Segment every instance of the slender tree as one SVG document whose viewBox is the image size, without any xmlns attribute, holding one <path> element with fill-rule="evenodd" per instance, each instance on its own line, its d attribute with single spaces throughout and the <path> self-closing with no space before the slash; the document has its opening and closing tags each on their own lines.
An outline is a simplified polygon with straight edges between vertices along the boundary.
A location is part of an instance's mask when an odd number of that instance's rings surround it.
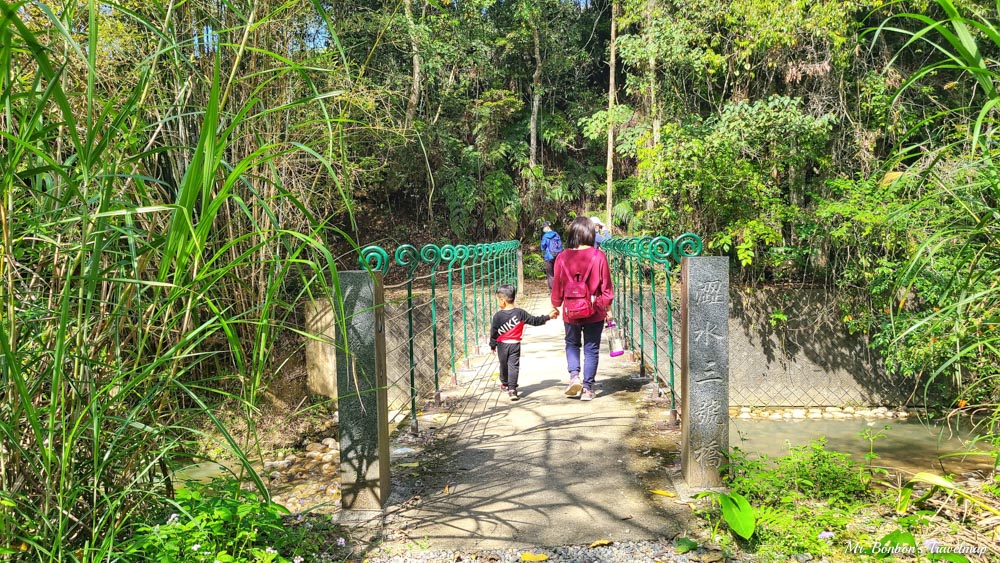
<svg viewBox="0 0 1000 563">
<path fill-rule="evenodd" d="M 404 0 L 404 11 L 407 22 L 410 45 L 412 64 L 412 81 L 405 113 L 404 126 L 408 128 L 412 125 L 416 115 L 421 89 L 421 61 L 419 37 L 414 16 L 412 0 Z"/>
<path fill-rule="evenodd" d="M 535 62 L 535 69 L 532 78 L 532 97 L 530 127 L 529 166 L 532 171 L 532 178 L 534 175 L 534 170 L 538 163 L 539 146 L 538 139 L 538 126 L 539 110 L 541 105 L 542 89 L 541 82 L 542 76 L 541 42 L 539 29 L 537 21 L 532 24 L 532 32 Z"/>
<path fill-rule="evenodd" d="M 608 103 L 608 131 L 606 174 L 606 206 L 605 210 L 607 226 L 612 224 L 614 168 L 614 108 L 616 100 L 616 83 L 615 79 L 616 63 L 616 45 L 617 3 L 612 1 L 609 72 Z"/>
</svg>

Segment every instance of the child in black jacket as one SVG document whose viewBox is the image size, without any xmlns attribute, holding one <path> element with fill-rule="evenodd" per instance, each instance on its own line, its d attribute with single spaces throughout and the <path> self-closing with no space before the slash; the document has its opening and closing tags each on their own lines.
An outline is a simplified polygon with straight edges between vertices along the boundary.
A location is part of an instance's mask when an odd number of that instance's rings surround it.
<svg viewBox="0 0 1000 563">
<path fill-rule="evenodd" d="M 554 309 L 549 315 L 531 316 L 522 309 L 515 307 L 516 288 L 506 283 L 497 289 L 496 296 L 500 310 L 493 316 L 489 343 L 492 351 L 498 355 L 501 389 L 507 391 L 511 402 L 519 399 L 517 391 L 520 355 L 520 344 L 524 325 L 539 326 L 558 316 L 558 310 Z"/>
</svg>

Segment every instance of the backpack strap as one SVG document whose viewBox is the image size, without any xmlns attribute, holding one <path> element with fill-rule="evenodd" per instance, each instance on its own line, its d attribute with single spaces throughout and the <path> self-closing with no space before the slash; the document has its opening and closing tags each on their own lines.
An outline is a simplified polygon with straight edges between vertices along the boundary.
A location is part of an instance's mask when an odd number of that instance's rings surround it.
<svg viewBox="0 0 1000 563">
<path fill-rule="evenodd" d="M 589 279 L 589 276 L 596 262 L 597 254 L 600 251 L 595 248 L 593 252 L 591 260 L 587 269 L 583 274 L 580 281 L 585 281 Z M 570 281 L 576 281 L 571 278 L 570 277 Z M 570 275 L 567 268 L 567 275 Z"/>
</svg>

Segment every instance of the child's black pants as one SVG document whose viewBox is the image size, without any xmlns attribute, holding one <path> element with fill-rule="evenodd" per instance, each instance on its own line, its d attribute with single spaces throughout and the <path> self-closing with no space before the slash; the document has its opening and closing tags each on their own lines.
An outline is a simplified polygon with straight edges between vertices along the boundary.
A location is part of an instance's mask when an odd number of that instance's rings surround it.
<svg viewBox="0 0 1000 563">
<path fill-rule="evenodd" d="M 521 347 L 520 342 L 498 342 L 497 346 L 500 380 L 501 384 L 507 385 L 511 389 L 517 389 L 518 385 L 519 368 Z"/>
</svg>

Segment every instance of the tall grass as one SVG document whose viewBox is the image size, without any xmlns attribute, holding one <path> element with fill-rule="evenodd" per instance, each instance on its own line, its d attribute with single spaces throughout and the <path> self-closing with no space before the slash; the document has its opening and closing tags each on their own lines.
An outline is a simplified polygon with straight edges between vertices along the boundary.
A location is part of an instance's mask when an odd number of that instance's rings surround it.
<svg viewBox="0 0 1000 563">
<path fill-rule="evenodd" d="M 943 138 L 953 139 L 957 123 L 960 139 L 940 148 L 937 156 L 919 175 L 924 185 L 923 196 L 905 212 L 911 217 L 932 217 L 914 237 L 915 241 L 908 267 L 899 274 L 899 310 L 893 326 L 901 353 L 919 353 L 926 365 L 928 387 L 943 377 L 960 394 L 958 404 L 991 413 L 990 438 L 1000 438 L 1000 306 L 1000 171 L 996 157 L 996 124 L 1000 78 L 995 59 L 1000 55 L 1000 2 L 985 14 L 963 14 L 951 0 L 937 0 L 940 17 L 906 13 L 889 20 L 880 30 L 906 35 L 906 47 L 929 46 L 938 57 L 906 81 L 904 88 L 920 85 L 935 75 L 959 81 L 969 93 L 968 106 L 945 109 L 937 118 L 945 124 Z M 926 139 L 918 139 L 915 144 L 926 144 Z"/>
<path fill-rule="evenodd" d="M 249 463 L 253 442 L 236 442 L 212 410 L 222 400 L 241 402 L 250 427 L 257 398 L 271 368 L 268 352 L 277 331 L 291 324 L 296 296 L 324 292 L 335 262 L 323 241 L 326 226 L 308 211 L 323 197 L 323 208 L 349 206 L 345 196 L 339 205 L 324 193 L 347 194 L 338 184 L 337 127 L 350 103 L 337 57 L 290 48 L 288 33 L 317 18 L 290 13 L 294 4 L 260 3 L 67 3 L 60 6 L 0 0 L 0 241 L 0 557 L 53 562 L 114 560 L 133 523 L 151 518 L 171 499 L 170 470 L 198 438 L 194 420 L 210 418 L 265 498 L 267 491 Z"/>
</svg>

